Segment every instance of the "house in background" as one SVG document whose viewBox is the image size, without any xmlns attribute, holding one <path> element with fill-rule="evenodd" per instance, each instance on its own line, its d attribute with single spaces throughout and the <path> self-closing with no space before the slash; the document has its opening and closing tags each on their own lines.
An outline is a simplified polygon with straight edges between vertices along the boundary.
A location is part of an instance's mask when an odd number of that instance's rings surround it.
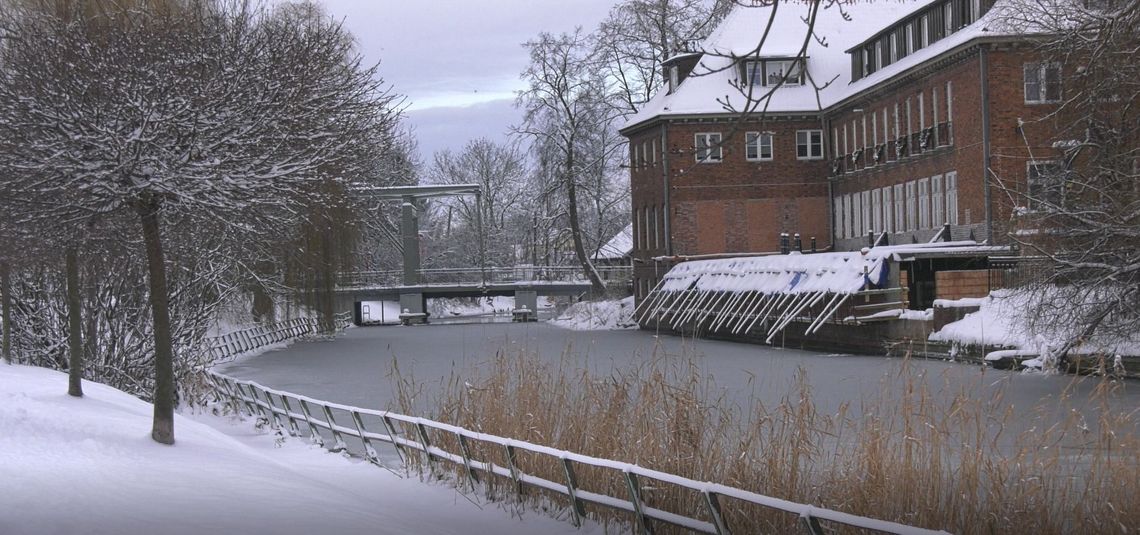
<svg viewBox="0 0 1140 535">
<path fill-rule="evenodd" d="M 1004 22 L 1005 0 L 907 0 L 843 4 L 843 14 L 835 5 L 820 11 L 814 32 L 822 39 L 807 38 L 807 4 L 781 4 L 761 49 L 755 50 L 774 8 L 738 6 L 696 53 L 679 54 L 665 63 L 667 85 L 621 128 L 630 143 L 635 296 L 642 300 L 678 260 L 777 251 L 783 234 L 799 234 L 805 244 L 814 239 L 819 250 L 852 251 L 875 243 L 906 244 L 938 240 L 1008 245 L 1009 222 L 1017 209 L 1014 193 L 1050 188 L 1061 158 L 1048 117 L 1062 97 L 1065 66 L 1041 60 L 1028 36 Z M 935 272 L 987 268 L 987 252 L 905 264 L 912 287 L 909 307 L 925 309 L 936 296 Z"/>
</svg>

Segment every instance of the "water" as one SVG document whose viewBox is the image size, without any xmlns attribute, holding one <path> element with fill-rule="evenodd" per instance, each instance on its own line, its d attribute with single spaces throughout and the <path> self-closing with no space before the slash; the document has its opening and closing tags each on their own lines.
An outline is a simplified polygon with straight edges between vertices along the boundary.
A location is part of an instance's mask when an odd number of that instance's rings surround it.
<svg viewBox="0 0 1140 535">
<path fill-rule="evenodd" d="M 796 377 L 803 374 L 819 411 L 824 414 L 835 413 L 843 403 L 850 404 L 850 415 L 859 415 L 859 401 L 876 398 L 897 399 L 907 385 L 926 385 L 936 402 L 948 404 L 955 395 L 994 401 L 994 413 L 1010 408 L 1016 416 L 1040 410 L 1055 420 L 1078 410 L 1094 426 L 1102 400 L 1114 411 L 1130 411 L 1140 407 L 1140 383 L 1125 380 L 1105 401 L 1092 395 L 1100 378 L 993 370 L 975 365 L 941 361 L 821 353 L 730 342 L 685 338 L 642 331 L 570 331 L 540 323 L 448 324 L 408 327 L 393 326 L 350 329 L 333 340 L 306 341 L 219 367 L 221 373 L 319 399 L 374 409 L 396 409 L 394 382 L 390 376 L 393 366 L 425 387 L 423 401 L 438 393 L 442 382 L 454 371 L 462 380 L 477 383 L 481 372 L 498 351 L 531 353 L 554 363 L 564 358 L 574 367 L 589 366 L 593 371 L 605 373 L 642 364 L 652 356 L 674 363 L 691 360 L 716 385 L 707 395 L 717 402 L 749 407 L 756 399 L 770 406 L 788 398 L 796 399 Z M 1068 397 L 1063 407 L 1056 400 Z M 1015 427 L 1006 432 L 1025 430 Z"/>
</svg>

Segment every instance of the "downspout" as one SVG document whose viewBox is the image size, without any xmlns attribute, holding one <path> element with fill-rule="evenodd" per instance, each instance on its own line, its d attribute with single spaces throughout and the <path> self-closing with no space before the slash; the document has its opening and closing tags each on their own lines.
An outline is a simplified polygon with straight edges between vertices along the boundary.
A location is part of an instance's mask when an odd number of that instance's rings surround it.
<svg viewBox="0 0 1140 535">
<path fill-rule="evenodd" d="M 663 217 L 664 222 L 665 252 L 665 256 L 673 256 L 673 251 L 671 229 L 670 177 L 669 157 L 668 156 L 669 152 L 667 142 L 667 123 L 662 120 L 661 129 L 661 142 L 662 152 L 664 212 Z"/>
<path fill-rule="evenodd" d="M 991 245 L 997 243 L 993 235 L 993 213 L 990 181 L 991 167 L 991 135 L 990 100 L 988 78 L 988 56 L 986 47 L 983 45 L 979 47 L 980 88 L 982 120 L 983 174 L 985 211 L 986 239 Z"/>
</svg>

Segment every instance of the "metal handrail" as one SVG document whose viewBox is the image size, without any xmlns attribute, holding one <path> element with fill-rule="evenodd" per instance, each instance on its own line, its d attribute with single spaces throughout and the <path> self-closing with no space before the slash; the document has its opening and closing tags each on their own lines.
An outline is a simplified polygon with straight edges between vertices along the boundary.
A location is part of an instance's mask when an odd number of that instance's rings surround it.
<svg viewBox="0 0 1140 535">
<path fill-rule="evenodd" d="M 725 497 L 795 515 L 808 533 L 822 535 L 821 520 L 884 533 L 930 535 L 946 533 L 841 512 L 785 500 L 715 483 L 704 482 L 631 464 L 586 455 L 484 433 L 419 417 L 332 403 L 269 388 L 252 381 L 243 381 L 210 371 L 206 374 L 217 392 L 235 411 L 261 418 L 276 430 L 287 426 L 289 434 L 301 436 L 300 423 L 306 424 L 312 441 L 323 446 L 325 442 L 319 430 L 331 433 L 335 449 L 345 450 L 344 436 L 360 439 L 368 461 L 380 464 L 372 441 L 390 443 L 406 466 L 410 464 L 409 454 L 421 455 L 429 466 L 434 461 L 444 461 L 463 468 L 474 482 L 479 472 L 512 480 L 517 486 L 528 485 L 563 495 L 571 499 L 572 521 L 578 526 L 584 513 L 583 503 L 591 503 L 634 514 L 638 524 L 645 533 L 651 532 L 649 520 L 672 524 L 695 532 L 722 535 L 731 533 L 719 499 Z M 641 477 L 695 491 L 701 495 L 710 520 L 695 518 L 649 506 L 641 499 Z M 573 471 L 578 465 L 617 471 L 624 477 L 629 497 L 617 497 L 585 490 L 578 486 Z M 520 450 L 561 462 L 566 479 L 563 483 L 524 472 L 514 460 Z M 507 466 L 471 457 L 469 440 L 491 445 L 506 452 Z M 447 450 L 431 440 L 429 431 L 457 438 L 459 452 Z M 383 434 L 367 430 L 362 416 L 378 417 L 384 428 Z M 352 419 L 352 427 L 336 423 L 332 410 L 347 412 Z M 397 432 L 397 421 L 414 430 L 414 434 Z"/>
</svg>

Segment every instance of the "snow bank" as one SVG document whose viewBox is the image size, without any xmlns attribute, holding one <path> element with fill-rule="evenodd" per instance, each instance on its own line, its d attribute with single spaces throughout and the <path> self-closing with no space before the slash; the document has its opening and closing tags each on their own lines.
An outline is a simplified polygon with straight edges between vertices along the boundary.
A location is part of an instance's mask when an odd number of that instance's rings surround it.
<svg viewBox="0 0 1140 535">
<path fill-rule="evenodd" d="M 1030 318 L 1033 296 L 1027 293 L 1010 290 L 996 290 L 986 298 L 965 299 L 952 302 L 939 300 L 935 306 L 980 306 L 979 310 L 968 314 L 960 320 L 946 325 L 941 330 L 930 335 L 929 340 L 963 345 L 1004 347 L 1018 349 L 1023 355 L 1028 353 L 1046 355 L 1051 354 L 1062 348 L 1065 341 L 1078 335 L 1078 327 L 1070 324 L 1031 327 Z M 1140 339 L 1127 340 L 1094 335 L 1091 339 L 1070 351 L 1081 354 L 1099 354 L 1140 356 Z"/>
<path fill-rule="evenodd" d="M 45 533 L 123 534 L 273 533 L 278 534 L 351 533 L 580 533 L 567 523 L 532 514 L 520 522 L 519 511 L 507 512 L 459 494 L 450 487 L 430 485 L 327 452 L 296 438 L 278 444 L 271 435 L 257 433 L 250 424 L 208 415 L 176 416 L 176 446 L 162 446 L 149 439 L 152 406 L 115 389 L 86 381 L 84 399 L 66 396 L 67 375 L 46 369 L 0 364 L 0 493 L 5 497 L 0 514 L 0 533 L 38 534 Z M 216 430 L 202 421 L 220 426 Z"/>
<path fill-rule="evenodd" d="M 565 312 L 557 318 L 549 322 L 553 325 L 573 330 L 603 330 L 632 329 L 637 327 L 637 322 L 633 319 L 634 303 L 634 298 L 632 296 L 619 300 L 580 302 L 576 303 L 567 308 Z"/>
</svg>

